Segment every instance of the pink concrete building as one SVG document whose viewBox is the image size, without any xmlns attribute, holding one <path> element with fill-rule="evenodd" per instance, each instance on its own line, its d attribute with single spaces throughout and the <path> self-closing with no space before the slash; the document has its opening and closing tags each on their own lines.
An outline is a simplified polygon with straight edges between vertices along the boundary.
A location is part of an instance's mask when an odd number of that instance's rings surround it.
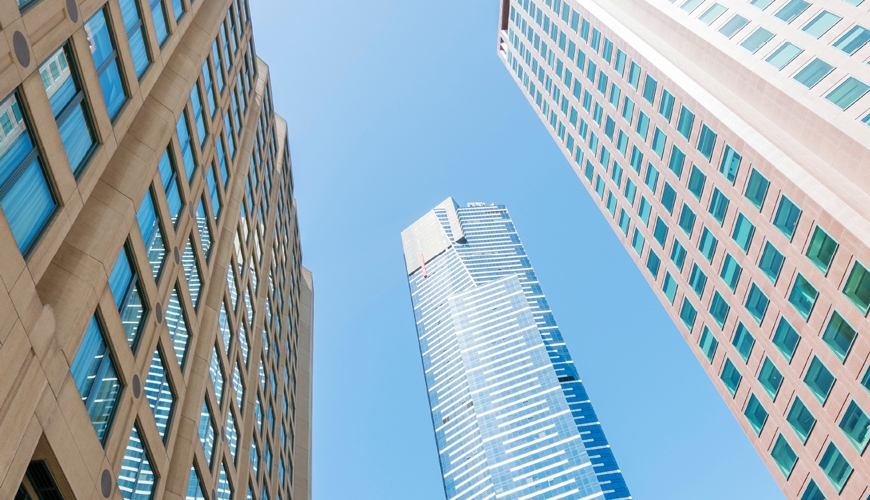
<svg viewBox="0 0 870 500">
<path fill-rule="evenodd" d="M 870 435 L 870 322 L 870 173 L 870 65 L 870 14 L 860 0 L 751 0 L 609 0 L 502 0 L 498 53 L 656 293 L 788 498 L 811 500 L 840 498 L 865 499 L 870 495 L 870 471 L 866 451 Z"/>
</svg>

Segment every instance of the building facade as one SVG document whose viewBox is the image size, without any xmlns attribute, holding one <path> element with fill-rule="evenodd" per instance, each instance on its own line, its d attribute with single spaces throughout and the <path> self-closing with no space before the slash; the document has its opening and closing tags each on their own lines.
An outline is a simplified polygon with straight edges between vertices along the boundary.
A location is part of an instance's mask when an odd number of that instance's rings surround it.
<svg viewBox="0 0 870 500">
<path fill-rule="evenodd" d="M 286 124 L 273 110 L 268 67 L 256 57 L 248 3 L 244 0 L 3 0 L 0 4 L 0 29 L 3 35 L 0 82 L 0 396 L 0 499 L 209 499 L 306 500 L 310 498 L 311 375 L 313 290 L 311 274 L 302 267 Z"/>
<path fill-rule="evenodd" d="M 870 288 L 870 177 L 864 169 L 870 161 L 870 65 L 870 17 L 862 0 L 751 0 L 608 0 L 502 0 L 498 54 L 661 301 L 787 497 L 805 499 L 866 499 L 870 493 L 870 471 L 866 450 L 870 434 L 870 375 L 868 371 Z"/>
<path fill-rule="evenodd" d="M 508 212 L 505 207 L 474 202 L 460 209 L 450 197 L 404 231 L 402 238 L 415 319 L 446 495 L 448 499 L 631 499 L 621 473 Z"/>
</svg>

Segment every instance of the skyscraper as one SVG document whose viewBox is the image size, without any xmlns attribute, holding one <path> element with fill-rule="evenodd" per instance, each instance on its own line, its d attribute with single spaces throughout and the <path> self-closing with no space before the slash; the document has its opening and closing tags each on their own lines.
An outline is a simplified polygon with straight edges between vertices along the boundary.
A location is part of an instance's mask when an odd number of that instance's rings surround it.
<svg viewBox="0 0 870 500">
<path fill-rule="evenodd" d="M 447 499 L 627 499 L 631 496 L 506 208 L 482 203 L 472 203 L 460 209 L 450 197 L 401 233 L 420 348 Z"/>
<path fill-rule="evenodd" d="M 829 0 L 813 3 L 802 0 L 649 0 L 502 0 L 497 52 L 661 301 L 788 498 L 866 498 L 870 489 L 870 471 L 865 456 L 870 433 L 870 372 L 867 367 L 870 299 L 870 181 L 864 169 L 870 159 L 870 69 L 866 7 L 861 0 Z"/>
<path fill-rule="evenodd" d="M 302 267 L 286 123 L 273 112 L 268 67 L 256 57 L 248 4 L 245 0 L 17 0 L 5 0 L 0 7 L 0 24 L 5 41 L 0 77 L 0 401 L 0 498 L 21 500 L 117 498 L 258 499 L 310 499 L 310 417 L 312 309 L 312 275 Z"/>
</svg>

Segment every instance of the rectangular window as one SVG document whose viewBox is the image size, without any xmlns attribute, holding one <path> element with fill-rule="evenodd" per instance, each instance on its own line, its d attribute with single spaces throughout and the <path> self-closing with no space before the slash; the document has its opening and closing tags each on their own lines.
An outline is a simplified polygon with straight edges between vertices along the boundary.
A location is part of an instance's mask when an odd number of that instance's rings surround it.
<svg viewBox="0 0 870 500">
<path fill-rule="evenodd" d="M 643 95 L 644 99 L 647 100 L 650 105 L 654 103 L 657 86 L 657 81 L 648 74 L 647 73 L 644 86 Z"/>
<path fill-rule="evenodd" d="M 843 293 L 865 316 L 870 308 L 870 274 L 864 266 L 856 260 L 843 289 Z"/>
<path fill-rule="evenodd" d="M 119 253 L 109 277 L 109 286 L 113 295 L 130 347 L 135 351 L 136 346 L 143 321 L 148 312 L 147 301 L 144 296 L 137 272 L 130 254 L 125 244 Z"/>
<path fill-rule="evenodd" d="M 639 111 L 638 116 L 638 121 L 636 126 L 636 130 L 644 143 L 648 137 L 649 123 L 649 119 L 647 115 L 643 111 Z"/>
<path fill-rule="evenodd" d="M 653 279 L 657 279 L 657 277 L 661 262 L 660 259 L 654 252 L 650 251 L 648 255 L 646 266 L 650 273 L 653 277 Z"/>
<path fill-rule="evenodd" d="M 130 47 L 134 66 L 136 72 L 137 78 L 141 78 L 144 73 L 150 65 L 151 60 L 148 52 L 145 31 L 145 26 L 142 20 L 140 11 L 138 6 L 136 0 L 119 0 L 122 18 Z"/>
<path fill-rule="evenodd" d="M 706 179 L 706 175 L 695 165 L 693 165 L 688 184 L 689 191 L 699 200 L 701 199 Z"/>
<path fill-rule="evenodd" d="M 698 19 L 708 26 L 717 20 L 727 9 L 726 7 L 717 3 L 715 3 L 707 9 Z"/>
<path fill-rule="evenodd" d="M 853 399 L 849 405 L 839 425 L 844 434 L 848 437 L 859 453 L 863 453 L 870 441 L 870 419 Z"/>
<path fill-rule="evenodd" d="M 658 242 L 660 246 L 664 247 L 667 237 L 669 230 L 667 224 L 660 218 L 662 217 L 657 217 L 657 219 L 654 231 L 654 239 Z"/>
<path fill-rule="evenodd" d="M 702 127 L 697 146 L 697 150 L 709 161 L 711 160 L 713 151 L 717 138 L 717 134 L 705 124 Z"/>
<path fill-rule="evenodd" d="M 694 120 L 694 113 L 684 106 L 682 106 L 680 113 L 677 130 L 686 140 L 689 140 Z"/>
<path fill-rule="evenodd" d="M 158 45 L 162 47 L 168 36 L 168 23 L 166 18 L 164 0 L 150 0 L 150 8 L 156 31 Z"/>
<path fill-rule="evenodd" d="M 742 268 L 730 254 L 726 254 L 720 276 L 732 292 L 734 292 L 739 281 L 740 276 L 742 272 Z"/>
<path fill-rule="evenodd" d="M 19 249 L 23 255 L 28 254 L 35 244 L 39 235 L 47 225 L 57 206 L 57 202 L 43 166 L 39 151 L 35 146 L 30 134 L 30 128 L 19 103 L 17 93 L 13 93 L 0 104 L 0 171 L 0 206 Z"/>
<path fill-rule="evenodd" d="M 833 66 L 818 58 L 816 58 L 808 64 L 793 77 L 796 80 L 807 88 L 812 88 L 833 70 Z"/>
<path fill-rule="evenodd" d="M 756 170 L 752 169 L 744 195 L 754 206 L 760 210 L 762 206 L 770 183 L 767 179 Z"/>
<path fill-rule="evenodd" d="M 837 48 L 846 53 L 851 55 L 866 44 L 870 38 L 870 31 L 860 25 L 856 25 L 837 40 L 833 45 Z"/>
<path fill-rule="evenodd" d="M 673 244 L 671 253 L 670 257 L 672 261 L 678 270 L 682 272 L 683 267 L 685 260 L 686 255 L 686 251 L 682 245 L 679 241 L 675 239 Z"/>
<path fill-rule="evenodd" d="M 165 193 L 170 214 L 169 214 L 174 226 L 177 226 L 178 216 L 182 206 L 182 201 L 180 195 L 181 190 L 174 162 L 169 149 L 167 149 L 162 156 L 158 166 L 158 168 Z"/>
<path fill-rule="evenodd" d="M 630 163 L 634 170 L 635 170 L 639 175 L 643 160 L 643 154 L 639 148 L 636 145 L 632 147 L 632 151 Z"/>
<path fill-rule="evenodd" d="M 172 0 L 173 9 L 175 16 L 176 21 L 180 20 L 180 19 L 185 13 L 184 7 L 181 0 Z"/>
<path fill-rule="evenodd" d="M 95 315 L 91 318 L 74 360 L 70 368 L 71 373 L 99 440 L 104 443 L 109 429 L 116 405 L 119 399 L 121 386 L 116 371 L 114 357 L 111 351 L 107 346 L 102 326 Z"/>
<path fill-rule="evenodd" d="M 689 238 L 691 238 L 696 217 L 695 213 L 690 209 L 688 205 L 684 203 L 681 212 L 679 220 L 679 226 L 682 228 Z"/>
<path fill-rule="evenodd" d="M 622 115 L 629 125 L 631 126 L 633 122 L 634 101 L 627 96 L 623 100 L 623 108 Z"/>
<path fill-rule="evenodd" d="M 208 132 L 207 131 L 204 113 L 199 86 L 199 82 L 195 82 L 190 94 L 191 108 L 193 112 L 193 116 L 200 147 L 202 147 L 206 141 Z"/>
<path fill-rule="evenodd" d="M 617 48 L 617 53 L 616 58 L 614 64 L 614 68 L 618 74 L 619 74 L 621 78 L 624 74 L 626 58 L 626 54 L 621 50 Z"/>
<path fill-rule="evenodd" d="M 748 252 L 755 230 L 755 226 L 741 213 L 739 213 L 732 235 L 733 239 L 744 252 L 744 253 Z"/>
<path fill-rule="evenodd" d="M 642 253 L 645 240 L 644 236 L 640 232 L 636 226 L 634 233 L 632 241 L 632 246 L 639 257 Z"/>
<path fill-rule="evenodd" d="M 747 310 L 760 326 L 762 322 L 770 301 L 769 299 L 757 285 L 753 283 L 746 300 L 745 306 Z"/>
<path fill-rule="evenodd" d="M 845 110 L 870 91 L 870 86 L 853 77 L 849 77 L 832 91 L 825 96 L 826 99 L 834 104 L 841 109 Z"/>
<path fill-rule="evenodd" d="M 752 394 L 745 410 L 744 414 L 753 430 L 755 431 L 756 435 L 760 435 L 762 429 L 768 417 L 768 413 L 755 395 Z"/>
<path fill-rule="evenodd" d="M 633 206 L 634 204 L 636 193 L 636 187 L 632 180 L 627 178 L 624 193 L 629 205 Z"/>
<path fill-rule="evenodd" d="M 802 28 L 802 30 L 817 39 L 823 35 L 842 19 L 841 17 L 828 11 L 824 10 Z"/>
<path fill-rule="evenodd" d="M 781 70 L 799 55 L 803 52 L 803 49 L 789 42 L 785 42 L 765 60 L 778 69 Z"/>
<path fill-rule="evenodd" d="M 800 398 L 796 397 L 788 414 L 786 419 L 802 442 L 806 442 L 816 422 L 815 418 L 806 407 Z"/>
<path fill-rule="evenodd" d="M 644 181 L 648 188 L 655 194 L 657 186 L 657 182 L 659 175 L 658 170 L 651 164 L 653 163 L 648 163 L 647 170 Z"/>
<path fill-rule="evenodd" d="M 854 328 L 835 310 L 832 315 L 823 333 L 822 338 L 839 360 L 843 363 L 853 344 L 857 334 Z"/>
<path fill-rule="evenodd" d="M 817 356 L 814 356 L 805 376 L 804 381 L 807 386 L 823 406 L 836 380 L 835 378 Z"/>
<path fill-rule="evenodd" d="M 790 23 L 806 10 L 811 4 L 803 0 L 791 0 L 774 15 L 787 23 Z"/>
<path fill-rule="evenodd" d="M 778 369 L 770 359 L 766 357 L 759 374 L 758 378 L 762 386 L 773 401 L 775 401 L 778 391 L 781 386 L 783 379 L 783 377 Z"/>
<path fill-rule="evenodd" d="M 696 263 L 692 265 L 692 269 L 690 274 L 689 285 L 700 299 L 702 295 L 706 284 L 707 278 L 706 274 L 705 274 Z"/>
<path fill-rule="evenodd" d="M 118 55 L 115 41 L 107 23 L 105 8 L 97 12 L 85 25 L 85 29 L 104 99 L 110 119 L 114 120 L 127 98 L 127 94 L 118 63 Z"/>
<path fill-rule="evenodd" d="M 714 357 L 718 346 L 718 341 L 709 329 L 705 326 L 698 345 L 708 361 L 712 363 Z"/>
<path fill-rule="evenodd" d="M 186 279 L 191 300 L 194 306 L 194 310 L 198 308 L 198 301 L 202 283 L 201 274 L 198 261 L 194 252 L 192 242 L 192 238 L 188 238 L 182 258 L 182 264 L 184 271 L 184 275 Z"/>
<path fill-rule="evenodd" d="M 730 311 L 730 306 L 717 290 L 716 291 L 711 302 L 710 309 L 710 313 L 721 329 L 723 327 Z"/>
<path fill-rule="evenodd" d="M 770 280 L 775 284 L 781 271 L 784 260 L 784 256 L 768 241 L 766 243 L 759 262 L 759 267 Z"/>
<path fill-rule="evenodd" d="M 734 150 L 731 146 L 726 144 L 719 171 L 724 175 L 729 182 L 733 185 L 737 176 L 742 158 L 742 156 Z"/>
<path fill-rule="evenodd" d="M 623 233 L 623 234 L 627 236 L 629 230 L 630 224 L 630 217 L 627 211 L 623 208 L 620 213 L 619 222 L 619 226 Z"/>
<path fill-rule="evenodd" d="M 828 478 L 838 493 L 842 492 L 846 482 L 849 478 L 854 469 L 848 462 L 833 442 L 830 442 L 818 465 Z"/>
<path fill-rule="evenodd" d="M 701 238 L 699 242 L 699 249 L 708 262 L 712 262 L 718 242 L 718 241 L 708 229 L 704 227 Z"/>
<path fill-rule="evenodd" d="M 677 144 L 672 144 L 672 150 L 669 162 L 669 168 L 679 179 L 681 176 L 685 160 L 685 154 L 675 145 Z"/>
<path fill-rule="evenodd" d="M 782 434 L 780 434 L 771 452 L 772 457 L 780 470 L 787 479 L 789 477 L 797 461 L 797 456 Z"/>
<path fill-rule="evenodd" d="M 697 313 L 695 308 L 690 302 L 687 297 L 684 297 L 680 312 L 680 317 L 687 329 L 691 332 L 693 328 L 696 319 Z"/>
<path fill-rule="evenodd" d="M 728 357 L 726 359 L 720 378 L 731 396 L 734 396 L 743 377 Z"/>
<path fill-rule="evenodd" d="M 773 222 L 774 226 L 776 227 L 791 241 L 792 238 L 802 212 L 802 210 L 798 207 L 789 199 L 785 196 L 782 196 L 775 216 Z"/>
<path fill-rule="evenodd" d="M 807 320 L 813 308 L 818 295 L 818 291 L 803 275 L 798 273 L 789 295 L 788 300 L 802 317 Z"/>
<path fill-rule="evenodd" d="M 680 8 L 685 11 L 689 13 L 693 12 L 695 9 L 703 3 L 703 0 L 688 0 L 682 4 Z"/>
<path fill-rule="evenodd" d="M 800 340 L 800 336 L 784 317 L 781 317 L 775 332 L 773 340 L 774 345 L 778 348 L 787 361 L 790 363 L 793 357 L 795 351 Z"/>
<path fill-rule="evenodd" d="M 717 221 L 721 224 L 723 223 L 730 201 L 718 188 L 715 187 L 709 207 L 709 212 L 713 217 Z"/>
<path fill-rule="evenodd" d="M 672 277 L 670 273 L 668 272 L 665 277 L 663 284 L 663 291 L 669 302 L 673 304 L 677 290 L 678 286 L 676 280 Z"/>
<path fill-rule="evenodd" d="M 631 62 L 628 79 L 629 84 L 636 90 L 638 90 L 639 81 L 640 77 L 641 69 L 639 65 L 635 62 Z"/>
<path fill-rule="evenodd" d="M 96 143 L 87 102 L 84 96 L 75 67 L 72 66 L 72 58 L 68 43 L 49 57 L 39 68 L 40 73 L 68 160 L 73 173 L 77 176 L 81 173 L 91 154 L 96 148 Z"/>
<path fill-rule="evenodd" d="M 822 273 L 826 275 L 833 258 L 838 248 L 838 243 L 825 232 L 821 227 L 817 225 L 814 231 L 805 255 Z"/>
<path fill-rule="evenodd" d="M 143 240 L 143 241 L 155 281 L 157 281 L 160 274 L 166 253 L 164 233 L 155 209 L 155 202 L 150 188 L 144 197 L 137 212 L 137 220 Z"/>
<path fill-rule="evenodd" d="M 662 97 L 659 108 L 659 112 L 669 123 L 672 116 L 674 104 L 674 96 L 670 92 L 665 89 L 662 93 Z"/>
<path fill-rule="evenodd" d="M 732 18 L 727 21 L 718 31 L 725 36 L 730 39 L 747 24 L 748 24 L 748 20 L 739 14 L 735 14 Z"/>
<path fill-rule="evenodd" d="M 759 27 L 740 44 L 752 53 L 756 52 L 770 40 L 775 35 L 764 28 Z"/>
<path fill-rule="evenodd" d="M 652 149 L 661 160 L 663 158 L 667 136 L 659 127 L 655 127 L 655 131 L 653 140 L 652 145 Z"/>
</svg>

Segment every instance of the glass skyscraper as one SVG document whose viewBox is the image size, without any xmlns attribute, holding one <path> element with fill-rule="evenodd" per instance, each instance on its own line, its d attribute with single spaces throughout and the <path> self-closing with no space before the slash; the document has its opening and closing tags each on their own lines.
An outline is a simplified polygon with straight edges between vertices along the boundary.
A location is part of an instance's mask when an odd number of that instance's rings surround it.
<svg viewBox="0 0 870 500">
<path fill-rule="evenodd" d="M 870 353 L 868 313 L 870 309 L 870 108 L 870 23 L 865 0 L 502 0 L 497 53 L 678 328 L 788 499 L 810 500 L 842 498 L 867 500 L 870 489 L 867 449 L 870 438 Z"/>
<path fill-rule="evenodd" d="M 474 202 L 460 209 L 450 197 L 404 231 L 402 238 L 417 331 L 447 499 L 631 499 L 627 487 L 506 207 Z"/>
</svg>

